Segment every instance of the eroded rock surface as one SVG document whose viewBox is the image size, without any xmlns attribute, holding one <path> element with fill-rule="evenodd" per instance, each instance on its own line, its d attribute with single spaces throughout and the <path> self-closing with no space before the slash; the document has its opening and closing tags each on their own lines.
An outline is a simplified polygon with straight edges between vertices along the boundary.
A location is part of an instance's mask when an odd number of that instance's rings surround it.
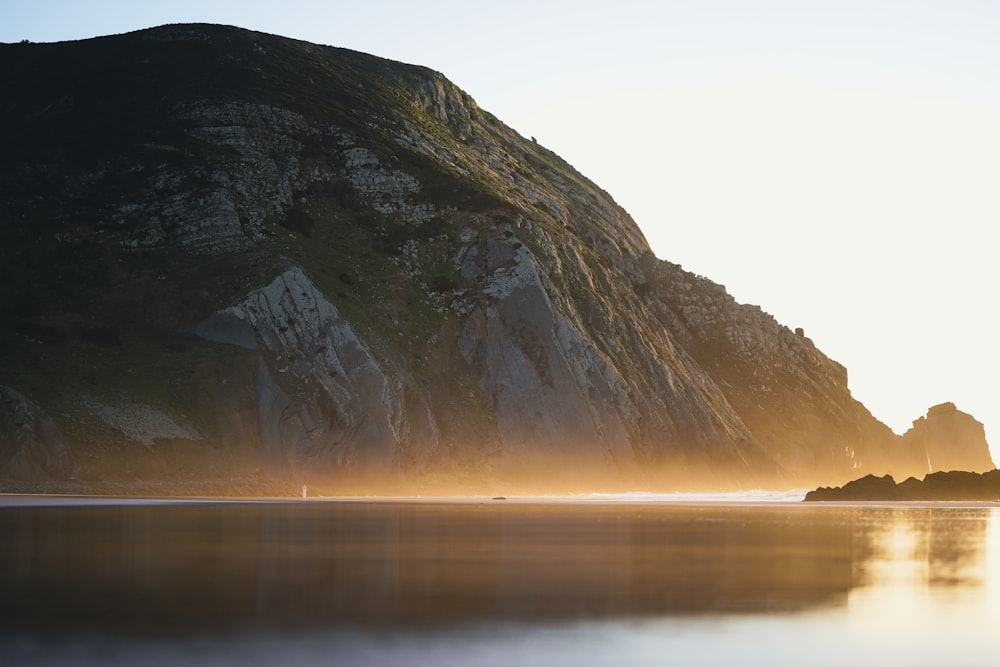
<svg viewBox="0 0 1000 667">
<path fill-rule="evenodd" d="M 207 339 L 253 348 L 259 352 L 255 386 L 264 454 L 270 461 L 296 466 L 341 466 L 390 469 L 401 445 L 401 422 L 405 421 L 402 382 L 390 380 L 346 320 L 297 266 L 279 275 L 266 286 L 250 293 L 242 303 L 219 311 L 195 327 L 194 332 Z"/>
<path fill-rule="evenodd" d="M 0 386 L 0 475 L 17 479 L 47 478 L 65 479 L 74 476 L 76 467 L 65 439 L 52 419 L 34 403 L 10 387 Z"/>
</svg>

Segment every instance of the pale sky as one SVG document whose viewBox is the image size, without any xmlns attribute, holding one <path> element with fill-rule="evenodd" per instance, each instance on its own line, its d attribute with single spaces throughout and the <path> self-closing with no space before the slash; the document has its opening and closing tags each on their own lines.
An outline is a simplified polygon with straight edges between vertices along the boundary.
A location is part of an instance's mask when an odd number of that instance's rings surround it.
<svg viewBox="0 0 1000 667">
<path fill-rule="evenodd" d="M 274 0 L 141 2 L 121 1 L 0 0 L 0 42 L 78 39 L 177 22 L 223 23 L 348 48 L 439 70 L 510 126 L 558 153 L 612 195 L 637 220 L 657 255 L 722 284 L 741 302 L 759 305 L 789 327 L 803 327 L 824 353 L 848 367 L 853 395 L 898 433 L 937 402 L 952 401 L 984 422 L 994 450 L 1000 454 L 1000 406 L 994 384 L 1000 376 L 1000 358 L 993 329 L 1000 272 L 993 243 L 1000 210 L 1000 3 L 993 0 L 761 0 L 688 0 L 591 2 L 587 0 L 364 2 Z"/>
</svg>

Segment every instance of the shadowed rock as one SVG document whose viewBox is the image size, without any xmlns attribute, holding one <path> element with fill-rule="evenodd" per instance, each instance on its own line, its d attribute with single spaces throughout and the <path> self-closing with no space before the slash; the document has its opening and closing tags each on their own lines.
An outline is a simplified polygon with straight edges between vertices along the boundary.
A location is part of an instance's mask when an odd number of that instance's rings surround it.
<svg viewBox="0 0 1000 667">
<path fill-rule="evenodd" d="M 34 403 L 10 387 L 0 386 L 0 475 L 18 479 L 46 478 L 65 479 L 73 476 L 76 468 L 65 439 L 51 418 Z"/>
<path fill-rule="evenodd" d="M 848 483 L 841 487 L 821 487 L 806 494 L 805 501 L 1000 501 L 1000 471 L 995 469 L 982 473 L 963 471 L 936 472 L 927 475 L 921 480 L 911 477 L 898 484 L 889 474 L 881 477 L 870 475 Z"/>
</svg>

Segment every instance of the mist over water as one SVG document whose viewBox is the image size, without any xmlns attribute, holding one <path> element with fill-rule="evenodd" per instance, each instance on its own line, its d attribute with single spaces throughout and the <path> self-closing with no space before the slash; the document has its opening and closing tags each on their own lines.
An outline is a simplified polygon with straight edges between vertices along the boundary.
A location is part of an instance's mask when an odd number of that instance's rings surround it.
<svg viewBox="0 0 1000 667">
<path fill-rule="evenodd" d="M 0 506 L 0 594 L 5 610 L 0 639 L 4 665 L 294 665 L 299 664 L 378 665 L 845 664 L 989 664 L 1000 642 L 992 633 L 1000 612 L 1000 524 L 994 507 L 819 506 L 768 500 L 638 498 L 626 497 L 544 501 L 195 503 L 85 506 Z"/>
</svg>

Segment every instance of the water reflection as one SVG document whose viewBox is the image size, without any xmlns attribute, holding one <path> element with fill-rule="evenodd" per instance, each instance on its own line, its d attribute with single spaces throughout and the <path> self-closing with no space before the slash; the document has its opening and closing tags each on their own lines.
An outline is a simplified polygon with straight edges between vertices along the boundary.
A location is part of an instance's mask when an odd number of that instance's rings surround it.
<svg viewBox="0 0 1000 667">
<path fill-rule="evenodd" d="M 994 510 L 986 508 L 881 508 L 788 506 L 503 504 L 348 504 L 318 503 L 111 507 L 0 508 L 0 598 L 13 613 L 0 633 L 58 635 L 92 632 L 115 635 L 176 637 L 265 630 L 290 632 L 341 629 L 434 629 L 468 623 L 525 623 L 784 614 L 818 609 L 841 610 L 858 618 L 914 614 L 914 609 L 941 602 L 976 614 L 988 607 L 997 587 L 998 532 Z"/>
<path fill-rule="evenodd" d="M 1000 556 L 986 535 L 996 532 L 995 512 L 989 509 L 927 508 L 871 509 L 859 516 L 859 533 L 867 537 L 861 544 L 863 550 L 855 562 L 856 573 L 849 599 L 849 609 L 858 620 L 875 623 L 880 632 L 905 631 L 921 633 L 929 625 L 960 619 L 968 631 L 984 630 L 991 608 L 989 592 L 997 587 L 997 560 Z"/>
<path fill-rule="evenodd" d="M 872 548 L 859 563 L 863 568 L 861 574 L 862 583 L 869 585 L 898 585 L 932 587 L 981 587 L 988 572 L 986 565 L 986 533 L 990 526 L 992 514 L 988 509 L 972 509 L 890 508 L 870 510 L 864 514 L 865 532 L 871 536 Z"/>
</svg>

